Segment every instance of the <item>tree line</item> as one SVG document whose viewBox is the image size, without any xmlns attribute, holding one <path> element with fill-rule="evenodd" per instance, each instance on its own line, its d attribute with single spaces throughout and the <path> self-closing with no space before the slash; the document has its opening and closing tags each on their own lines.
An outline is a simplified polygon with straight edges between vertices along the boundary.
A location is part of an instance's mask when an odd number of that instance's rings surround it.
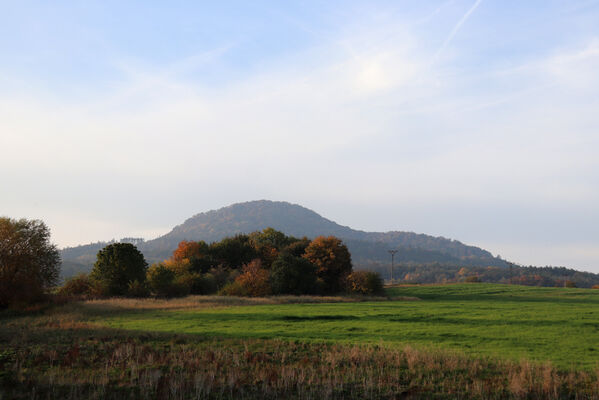
<svg viewBox="0 0 599 400">
<path fill-rule="evenodd" d="M 100 250 L 90 275 L 80 275 L 67 281 L 61 289 L 62 294 L 104 296 L 150 296 L 169 297 L 193 294 L 218 294 L 235 296 L 300 295 L 306 294 L 321 295 L 336 294 L 347 292 L 374 294 L 382 292 L 382 281 L 376 272 L 353 271 L 351 256 L 344 242 L 333 236 L 320 236 L 313 239 L 292 237 L 270 227 L 250 234 L 239 234 L 209 244 L 203 241 L 181 241 L 168 260 L 148 266 L 141 252 L 131 243 L 112 243 Z"/>
</svg>

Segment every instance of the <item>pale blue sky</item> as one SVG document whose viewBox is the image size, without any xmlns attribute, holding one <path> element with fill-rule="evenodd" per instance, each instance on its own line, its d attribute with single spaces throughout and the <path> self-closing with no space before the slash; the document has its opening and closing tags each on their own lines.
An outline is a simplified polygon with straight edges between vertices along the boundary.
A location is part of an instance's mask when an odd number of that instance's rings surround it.
<svg viewBox="0 0 599 400">
<path fill-rule="evenodd" d="M 364 230 L 408 230 L 453 238 L 485 248 L 517 263 L 564 265 L 599 273 L 599 1 L 312 1 L 294 2 L 0 1 L 0 188 L 0 215 L 43 219 L 51 227 L 54 240 L 61 246 L 128 236 L 156 237 L 196 213 L 242 201 L 266 198 L 302 204 L 341 224 Z"/>
</svg>

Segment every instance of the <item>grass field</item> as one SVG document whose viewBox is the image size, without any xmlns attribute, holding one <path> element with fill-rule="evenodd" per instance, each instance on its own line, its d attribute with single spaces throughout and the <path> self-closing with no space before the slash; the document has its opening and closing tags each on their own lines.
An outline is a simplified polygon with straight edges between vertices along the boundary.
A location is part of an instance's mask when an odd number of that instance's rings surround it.
<svg viewBox="0 0 599 400">
<path fill-rule="evenodd" d="M 584 289 L 562 289 L 482 284 L 458 285 L 412 286 L 388 288 L 388 298 L 358 298 L 282 297 L 254 299 L 198 296 L 169 300 L 109 299 L 65 304 L 36 311 L 0 313 L 0 399 L 48 398 L 52 399 L 107 398 L 179 399 L 198 398 L 319 398 L 396 398 L 599 399 L 599 291 Z"/>
<path fill-rule="evenodd" d="M 214 337 L 299 340 L 312 342 L 365 343 L 399 346 L 407 344 L 419 347 L 434 347 L 460 350 L 467 354 L 551 362 L 561 368 L 599 369 L 599 291 L 584 289 L 543 288 L 486 284 L 466 284 L 458 285 L 397 287 L 387 290 L 390 296 L 420 297 L 420 301 L 389 301 L 311 304 L 272 304 L 230 307 L 225 309 L 148 310 L 124 309 L 95 321 L 108 327 L 131 330 L 197 334 Z"/>
</svg>

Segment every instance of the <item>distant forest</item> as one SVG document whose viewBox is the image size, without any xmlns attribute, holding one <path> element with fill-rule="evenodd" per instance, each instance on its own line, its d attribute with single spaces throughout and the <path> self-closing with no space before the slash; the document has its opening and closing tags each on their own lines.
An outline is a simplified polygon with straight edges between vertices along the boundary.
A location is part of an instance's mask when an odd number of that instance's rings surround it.
<svg viewBox="0 0 599 400">
<path fill-rule="evenodd" d="M 541 267 L 516 265 L 503 260 L 492 259 L 495 265 L 480 266 L 480 259 L 474 256 L 471 260 L 467 257 L 458 258 L 443 253 L 409 247 L 398 247 L 398 252 L 395 256 L 395 260 L 393 276 L 396 283 L 446 283 L 472 281 L 495 283 L 510 283 L 531 286 L 560 287 L 572 285 L 582 288 L 589 288 L 599 285 L 599 274 L 579 271 L 570 268 L 547 266 Z M 347 240 L 345 242 L 350 250 L 355 270 L 368 270 L 378 272 L 384 280 L 389 281 L 391 277 L 391 258 L 387 251 L 388 246 L 382 243 Z M 108 244 L 119 242 L 133 243 L 143 249 L 146 242 L 139 238 L 124 238 L 119 241 L 99 242 L 61 250 L 64 257 L 61 274 L 64 279 L 82 273 L 88 273 L 96 259 L 95 254 Z M 149 262 L 159 262 L 165 260 L 154 257 L 150 257 Z M 436 258 L 436 262 L 430 262 L 432 254 Z"/>
<path fill-rule="evenodd" d="M 498 267 L 490 266 L 486 267 L 442 264 L 438 263 L 431 264 L 401 263 L 394 266 L 394 281 L 398 283 L 442 283 L 465 282 L 510 283 L 529 286 L 590 288 L 599 286 L 599 274 L 579 271 L 564 267 L 557 267 L 547 266 L 543 267 L 512 265 L 512 267 Z M 386 280 L 390 279 L 391 263 L 374 263 L 362 264 L 363 268 L 378 272 Z"/>
</svg>

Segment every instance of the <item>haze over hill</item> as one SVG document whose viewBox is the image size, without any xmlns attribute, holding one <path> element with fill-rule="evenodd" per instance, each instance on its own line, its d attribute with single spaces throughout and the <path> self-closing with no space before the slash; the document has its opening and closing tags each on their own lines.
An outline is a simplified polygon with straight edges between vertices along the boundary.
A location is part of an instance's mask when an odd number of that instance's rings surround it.
<svg viewBox="0 0 599 400">
<path fill-rule="evenodd" d="M 458 264 L 476 266 L 506 266 L 505 261 L 495 257 L 488 251 L 453 240 L 421 234 L 397 231 L 389 232 L 365 232 L 335 223 L 304 207 L 286 202 L 261 200 L 235 204 L 216 210 L 200 213 L 188 219 L 180 225 L 174 227 L 169 233 L 149 241 L 134 240 L 149 261 L 159 261 L 169 257 L 180 241 L 187 240 L 212 242 L 241 233 L 249 233 L 271 227 L 293 236 L 312 238 L 321 235 L 333 235 L 343 239 L 349 248 L 356 266 L 368 267 L 369 263 L 387 262 L 389 258 L 388 250 L 395 249 L 400 250 L 396 257 L 397 262 Z M 62 254 L 66 266 L 75 263 L 91 266 L 98 250 L 104 246 L 105 242 L 63 249 Z M 123 239 L 128 242 L 134 239 Z"/>
</svg>

